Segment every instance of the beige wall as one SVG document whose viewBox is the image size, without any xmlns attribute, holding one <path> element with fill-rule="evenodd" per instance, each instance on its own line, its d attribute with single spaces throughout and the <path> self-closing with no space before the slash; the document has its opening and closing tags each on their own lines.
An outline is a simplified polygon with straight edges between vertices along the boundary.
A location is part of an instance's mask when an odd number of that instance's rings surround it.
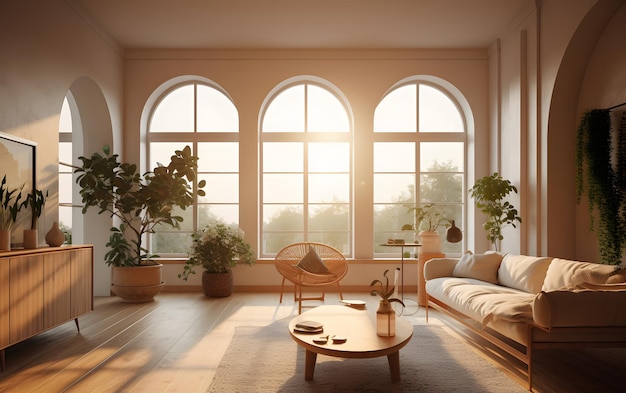
<svg viewBox="0 0 626 393">
<path fill-rule="evenodd" d="M 58 192 L 57 177 L 59 116 L 63 100 L 71 86 L 75 87 L 81 99 L 88 134 L 85 139 L 86 151 L 91 151 L 95 145 L 102 147 L 102 141 L 121 148 L 123 97 L 123 57 L 63 0 L 36 1 L 32 0 L 18 1 L 11 0 L 0 3 L 0 131 L 37 142 L 37 188 L 50 191 L 44 215 L 40 220 L 40 241 L 44 239 L 45 233 L 58 218 Z M 107 239 L 110 220 L 106 223 L 106 217 L 94 217 L 91 221 L 91 229 L 85 238 L 86 242 L 97 244 L 95 250 L 96 260 L 103 260 L 104 242 L 99 239 Z M 108 293 L 109 272 L 103 263 L 95 263 L 95 290 L 101 294 Z M 16 241 L 21 243 L 21 234 L 15 233 Z M 105 228 L 100 234 L 95 228 Z M 94 224 L 104 219 L 104 223 Z"/>
<path fill-rule="evenodd" d="M 624 40 L 626 36 L 626 6 L 622 5 L 611 18 L 605 28 L 601 30 L 601 34 L 591 54 L 581 85 L 576 108 L 576 127 L 583 113 L 589 109 L 604 108 L 609 108 L 626 102 L 626 54 L 624 50 Z M 596 261 L 600 259 L 595 232 L 589 232 L 589 219 L 586 202 L 577 206 L 575 243 L 576 253 L 579 259 Z M 626 109 L 626 105 L 612 111 L 612 117 L 614 121 L 618 121 Z M 624 253 L 621 261 L 626 262 Z"/>
<path fill-rule="evenodd" d="M 217 82 L 230 93 L 241 114 L 242 150 L 242 177 L 250 187 L 242 198 L 242 225 L 248 234 L 256 234 L 256 138 L 259 110 L 266 95 L 281 81 L 299 75 L 314 75 L 335 84 L 347 97 L 352 107 L 357 135 L 355 176 L 358 244 L 371 244 L 371 201 L 357 187 L 370 187 L 371 143 L 370 139 L 373 109 L 386 90 L 402 79 L 414 75 L 434 75 L 451 83 L 465 95 L 475 120 L 477 134 L 469 139 L 470 157 L 477 157 L 467 183 L 496 169 L 520 187 L 519 204 L 524 222 L 519 230 L 506 231 L 505 251 L 598 260 L 586 227 L 586 209 L 576 206 L 573 190 L 573 130 L 582 111 L 591 106 L 605 107 L 625 101 L 624 52 L 613 49 L 623 44 L 625 18 L 623 0 L 544 0 L 540 9 L 527 8 L 492 47 L 474 51 L 212 51 L 130 51 L 123 54 L 63 0 L 11 0 L 0 5 L 0 131 L 36 141 L 40 147 L 38 161 L 38 187 L 51 191 L 42 227 L 48 228 L 57 217 L 57 189 L 56 174 L 58 121 L 62 100 L 70 88 L 76 94 L 85 130 L 84 151 L 90 153 L 109 143 L 129 161 L 140 160 L 144 106 L 151 94 L 170 79 L 182 75 L 199 75 Z M 96 245 L 96 288 L 99 295 L 108 293 L 108 271 L 101 262 L 109 225 L 93 223 L 103 217 L 90 217 L 85 240 Z M 262 283 L 277 284 L 270 264 L 238 269 L 240 285 L 248 285 L 262 276 Z M 468 247 L 480 251 L 487 247 L 477 218 L 467 233 Z M 357 285 L 369 280 L 374 272 L 361 265 L 352 269 L 347 282 Z M 357 257 L 366 259 L 372 252 L 368 245 L 355 251 Z M 176 267 L 166 273 L 166 280 L 174 279 Z M 414 282 L 414 273 L 410 273 L 409 283 Z M 107 228 L 98 234 L 95 228 Z"/>
</svg>

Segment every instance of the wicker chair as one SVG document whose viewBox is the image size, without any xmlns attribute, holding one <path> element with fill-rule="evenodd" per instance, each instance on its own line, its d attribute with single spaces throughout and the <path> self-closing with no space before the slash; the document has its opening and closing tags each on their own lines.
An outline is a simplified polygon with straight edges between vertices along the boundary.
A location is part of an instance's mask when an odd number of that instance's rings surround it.
<svg viewBox="0 0 626 393">
<path fill-rule="evenodd" d="M 324 287 L 335 284 L 338 286 L 340 298 L 343 299 L 340 283 L 340 280 L 346 275 L 348 268 L 348 264 L 345 258 L 341 252 L 331 246 L 320 243 L 310 242 L 301 242 L 292 244 L 284 247 L 277 254 L 275 258 L 275 266 L 278 271 L 283 277 L 281 286 L 280 303 L 282 303 L 285 280 L 289 280 L 295 285 L 294 292 L 294 302 L 298 301 L 298 312 L 301 313 L 303 300 L 319 300 L 324 301 L 324 291 L 322 291 L 322 295 L 318 297 L 302 297 L 302 287 Z M 296 266 L 300 261 L 309 251 L 309 247 L 313 247 L 328 269 L 329 273 L 317 274 L 306 271 Z"/>
</svg>

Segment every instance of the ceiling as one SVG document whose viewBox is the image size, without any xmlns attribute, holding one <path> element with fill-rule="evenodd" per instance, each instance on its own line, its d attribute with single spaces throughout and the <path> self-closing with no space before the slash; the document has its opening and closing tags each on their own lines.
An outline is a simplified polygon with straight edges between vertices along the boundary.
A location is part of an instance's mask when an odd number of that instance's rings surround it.
<svg viewBox="0 0 626 393">
<path fill-rule="evenodd" d="M 533 0 L 105 0 L 66 0 L 69 4 L 118 45 L 126 49 L 158 48 L 163 49 L 179 48 L 188 49 L 330 49 L 343 48 L 362 49 L 387 48 L 485 48 L 494 42 L 502 32 L 506 31 Z"/>
</svg>

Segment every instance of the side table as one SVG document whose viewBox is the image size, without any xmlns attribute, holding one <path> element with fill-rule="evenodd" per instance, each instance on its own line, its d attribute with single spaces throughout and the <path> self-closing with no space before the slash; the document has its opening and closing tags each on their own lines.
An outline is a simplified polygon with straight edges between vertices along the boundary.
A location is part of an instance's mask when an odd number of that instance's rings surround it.
<svg viewBox="0 0 626 393">
<path fill-rule="evenodd" d="M 416 243 L 406 243 L 396 244 L 382 243 L 381 246 L 390 247 L 401 247 L 401 272 L 400 281 L 401 299 L 403 303 L 405 302 L 404 291 L 404 283 L 403 279 L 404 275 L 404 247 L 411 248 L 421 247 L 423 245 Z M 419 302 L 415 301 L 414 299 L 406 298 L 407 300 L 411 300 L 417 303 L 419 310 Z M 418 310 L 410 314 L 404 314 L 406 315 L 411 315 L 416 314 Z M 404 313 L 400 311 L 400 316 Z"/>
<path fill-rule="evenodd" d="M 418 298 L 417 300 L 418 306 L 424 307 L 428 307 L 428 298 L 427 293 L 425 287 L 425 280 L 423 275 L 423 271 L 425 263 L 430 260 L 436 258 L 444 258 L 446 254 L 440 253 L 418 253 Z"/>
</svg>

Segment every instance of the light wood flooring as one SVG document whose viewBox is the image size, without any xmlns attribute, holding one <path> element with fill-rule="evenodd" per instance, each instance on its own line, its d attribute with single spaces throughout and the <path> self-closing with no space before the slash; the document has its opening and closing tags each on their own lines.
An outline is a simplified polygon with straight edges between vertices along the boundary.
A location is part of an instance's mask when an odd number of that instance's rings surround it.
<svg viewBox="0 0 626 393">
<path fill-rule="evenodd" d="M 228 346 L 236 326 L 267 325 L 276 320 L 297 314 L 297 306 L 290 295 L 279 305 L 277 293 L 237 293 L 228 298 L 210 299 L 199 293 L 161 293 L 154 302 L 142 304 L 124 304 L 114 297 L 95 298 L 95 311 L 79 319 L 81 331 L 77 333 L 74 323 L 70 322 L 6 349 L 6 370 L 0 372 L 0 392 L 184 392 L 204 392 L 209 386 L 223 354 Z M 626 388 L 622 383 L 626 374 L 626 349 L 615 350 L 541 351 L 538 355 L 535 378 L 536 392 L 624 392 Z M 503 370 L 511 365 L 497 359 L 484 344 L 468 345 L 468 349 L 478 352 Z M 454 337 L 459 333 L 447 326 L 454 323 L 431 310 L 429 324 L 443 325 Z M 370 309 L 375 308 L 377 300 L 365 293 L 348 293 L 345 298 L 366 300 Z M 415 315 L 407 317 L 415 324 L 426 324 L 424 310 L 420 309 Z M 326 304 L 340 304 L 336 294 L 327 294 Z M 510 376 L 524 386 L 514 374 Z M 322 302 L 309 302 L 316 306 Z"/>
</svg>

